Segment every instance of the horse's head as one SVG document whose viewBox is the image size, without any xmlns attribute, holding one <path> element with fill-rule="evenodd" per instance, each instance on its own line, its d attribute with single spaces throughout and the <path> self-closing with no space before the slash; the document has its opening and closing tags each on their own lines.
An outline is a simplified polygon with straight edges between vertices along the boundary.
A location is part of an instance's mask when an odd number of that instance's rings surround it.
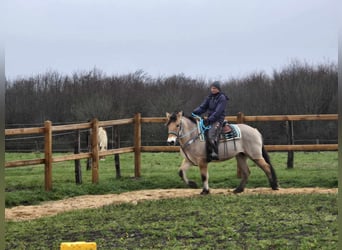
<svg viewBox="0 0 342 250">
<path fill-rule="evenodd" d="M 179 112 L 173 112 L 172 114 L 168 113 L 166 113 L 167 121 L 166 125 L 168 128 L 168 134 L 167 143 L 170 145 L 175 145 L 181 129 L 181 119 L 183 115 L 183 112 L 181 111 Z"/>
</svg>

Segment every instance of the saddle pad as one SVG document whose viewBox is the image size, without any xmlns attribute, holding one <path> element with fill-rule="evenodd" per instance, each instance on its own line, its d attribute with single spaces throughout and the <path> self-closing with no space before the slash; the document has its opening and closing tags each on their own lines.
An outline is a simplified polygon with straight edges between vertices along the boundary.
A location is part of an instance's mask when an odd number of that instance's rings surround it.
<svg viewBox="0 0 342 250">
<path fill-rule="evenodd" d="M 231 126 L 231 131 L 227 133 L 222 134 L 221 139 L 223 139 L 225 141 L 240 139 L 241 137 L 241 132 L 239 127 L 235 124 L 229 124 L 230 128 Z"/>
</svg>

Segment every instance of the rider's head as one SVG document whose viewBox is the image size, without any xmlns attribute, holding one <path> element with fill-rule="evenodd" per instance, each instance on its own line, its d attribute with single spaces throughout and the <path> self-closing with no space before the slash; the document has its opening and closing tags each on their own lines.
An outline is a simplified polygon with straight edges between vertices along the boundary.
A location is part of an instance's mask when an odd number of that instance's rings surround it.
<svg viewBox="0 0 342 250">
<path fill-rule="evenodd" d="M 210 86 L 211 93 L 214 94 L 215 94 L 221 91 L 221 83 L 218 81 L 214 81 Z"/>
</svg>

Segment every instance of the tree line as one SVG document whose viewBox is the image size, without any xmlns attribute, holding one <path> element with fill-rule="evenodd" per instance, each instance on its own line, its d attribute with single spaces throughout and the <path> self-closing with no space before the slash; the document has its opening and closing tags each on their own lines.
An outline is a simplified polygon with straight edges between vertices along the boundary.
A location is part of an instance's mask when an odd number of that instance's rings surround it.
<svg viewBox="0 0 342 250">
<path fill-rule="evenodd" d="M 189 116 L 193 109 L 200 104 L 209 92 L 210 80 L 190 77 L 181 74 L 169 76 L 152 77 L 142 70 L 123 75 L 107 75 L 97 68 L 92 70 L 65 75 L 52 71 L 28 77 L 23 77 L 6 81 L 5 105 L 6 119 L 6 128 L 42 124 L 46 120 L 50 120 L 55 124 L 84 122 L 94 118 L 101 120 L 106 120 L 130 118 L 136 113 L 141 113 L 143 117 L 164 116 L 166 112 L 182 110 Z M 279 70 L 274 70 L 271 76 L 263 72 L 254 72 L 240 78 L 222 79 L 222 90 L 229 98 L 226 115 L 235 115 L 239 112 L 249 115 L 318 114 L 337 113 L 337 94 L 338 80 L 337 66 L 334 62 L 315 65 L 295 61 Z M 337 122 L 330 122 L 316 125 L 311 122 L 304 122 L 295 126 L 295 136 L 302 139 L 316 138 L 318 136 L 322 138 L 337 139 Z M 266 134 L 267 140 L 285 141 L 284 124 L 280 123 L 259 124 L 255 122 L 256 127 Z M 165 137 L 165 128 L 158 127 L 146 129 L 156 138 Z M 322 129 L 326 125 L 330 129 Z"/>
</svg>

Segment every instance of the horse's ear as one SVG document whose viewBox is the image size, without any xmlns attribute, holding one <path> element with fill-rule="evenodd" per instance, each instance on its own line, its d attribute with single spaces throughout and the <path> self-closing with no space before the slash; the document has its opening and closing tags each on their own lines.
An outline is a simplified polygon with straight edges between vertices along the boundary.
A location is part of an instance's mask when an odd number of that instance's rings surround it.
<svg viewBox="0 0 342 250">
<path fill-rule="evenodd" d="M 183 111 L 179 111 L 178 114 L 179 118 L 180 117 L 184 116 L 184 112 Z"/>
<path fill-rule="evenodd" d="M 171 114 L 170 116 L 170 113 L 166 112 L 167 121 L 166 122 L 164 125 L 167 126 L 169 122 Z"/>
</svg>

